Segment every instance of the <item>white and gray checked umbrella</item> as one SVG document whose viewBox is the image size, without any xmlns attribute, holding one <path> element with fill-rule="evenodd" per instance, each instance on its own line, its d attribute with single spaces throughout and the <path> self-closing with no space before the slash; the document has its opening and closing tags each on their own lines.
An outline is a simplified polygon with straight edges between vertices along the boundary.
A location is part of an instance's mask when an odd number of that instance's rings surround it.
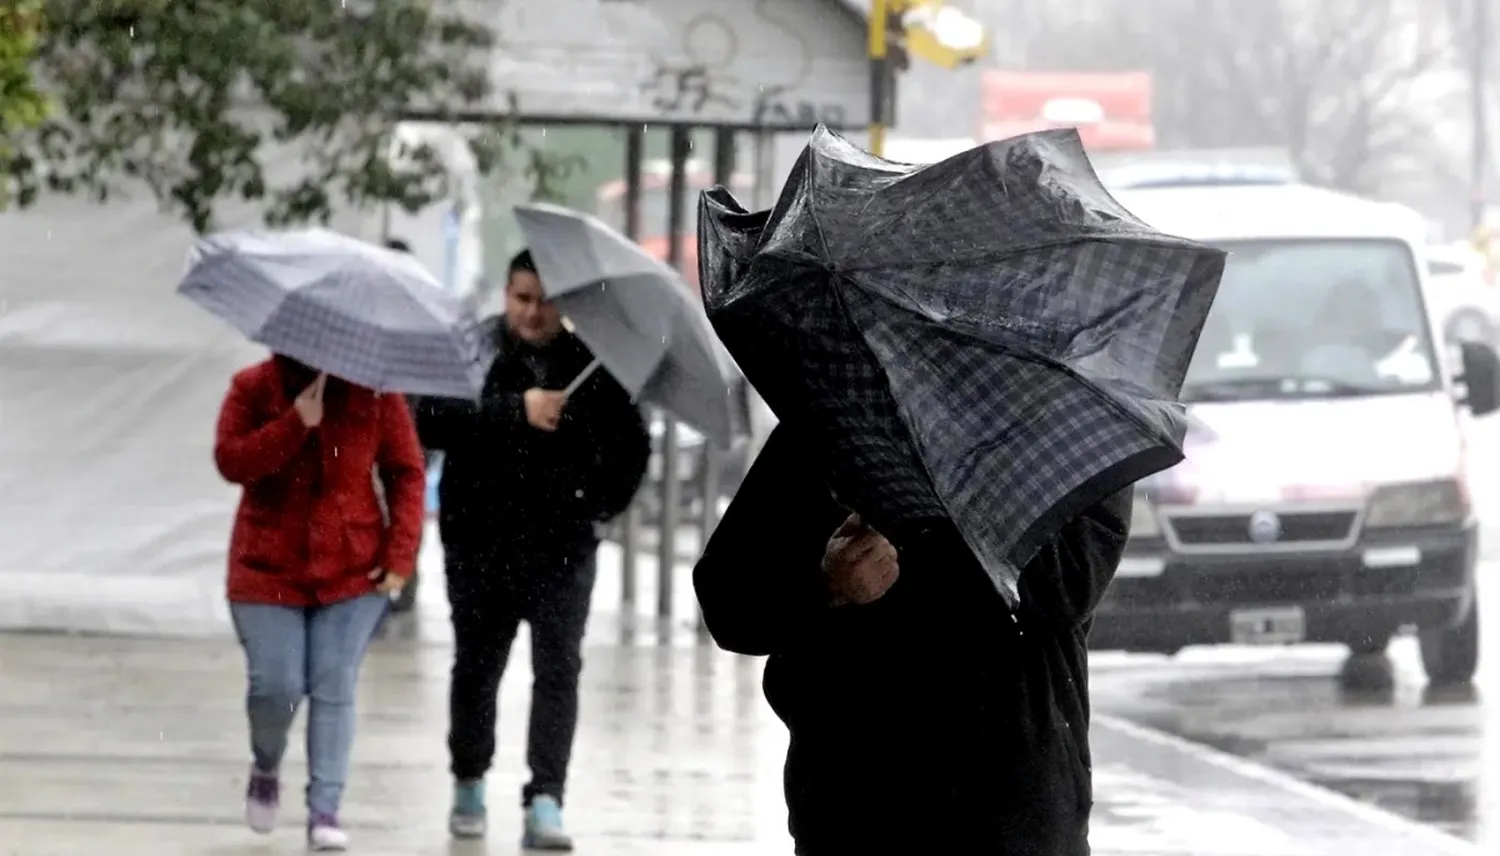
<svg viewBox="0 0 1500 856">
<path fill-rule="evenodd" d="M 1074 131 L 1049 131 L 989 144 L 922 168 L 881 160 L 820 127 L 801 156 L 773 210 L 750 214 L 720 187 L 704 193 L 700 206 L 700 281 L 712 323 L 750 381 L 782 420 L 803 422 L 823 442 L 830 486 L 841 502 L 897 542 L 936 517 L 952 521 L 1003 596 L 1017 603 L 1019 569 L 1069 520 L 1098 501 L 1180 461 L 1186 424 L 1177 395 L 1223 271 L 1224 253 L 1152 230 L 1117 203 L 1101 186 Z"/>
<path fill-rule="evenodd" d="M 283 232 L 256 230 L 230 231 L 202 237 L 191 251 L 188 270 L 177 291 L 226 322 L 254 342 L 347 381 L 381 391 L 464 398 L 477 398 L 484 379 L 472 316 L 461 300 L 445 290 L 413 257 L 319 228 Z"/>
<path fill-rule="evenodd" d="M 544 292 L 572 324 L 575 333 L 589 348 L 603 367 L 633 396 L 670 412 L 725 449 L 733 443 L 734 424 L 730 393 L 730 365 L 700 305 L 678 273 L 593 216 L 551 204 L 517 205 L 516 214 L 543 283 Z"/>
</svg>

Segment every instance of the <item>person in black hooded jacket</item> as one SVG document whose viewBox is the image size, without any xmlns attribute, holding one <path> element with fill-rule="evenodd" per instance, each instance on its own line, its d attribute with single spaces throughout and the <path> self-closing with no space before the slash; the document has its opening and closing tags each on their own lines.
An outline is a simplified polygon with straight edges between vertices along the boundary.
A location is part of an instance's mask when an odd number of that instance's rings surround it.
<svg viewBox="0 0 1500 856">
<path fill-rule="evenodd" d="M 785 421 L 774 430 L 695 567 L 694 580 L 705 623 L 720 647 L 747 655 L 770 655 L 763 682 L 767 700 L 791 733 L 784 781 L 791 830 L 799 856 L 833 856 L 954 852 L 984 856 L 1081 856 L 1088 853 L 1088 819 L 1092 804 L 1086 638 L 1093 611 L 1114 573 L 1128 535 L 1132 491 L 1118 493 L 1070 521 L 1022 570 L 1019 608 L 1009 609 L 951 524 L 937 523 L 894 546 L 831 498 L 815 440 Z"/>
<path fill-rule="evenodd" d="M 534 681 L 527 753 L 532 778 L 523 791 L 526 848 L 549 850 L 572 849 L 560 819 L 564 787 L 577 720 L 581 647 L 594 581 L 599 526 L 628 508 L 645 473 L 651 445 L 640 411 L 621 386 L 602 369 L 592 371 L 572 394 L 561 392 L 590 367 L 593 354 L 565 328 L 556 308 L 546 300 L 530 253 L 522 252 L 511 263 L 506 290 L 506 314 L 495 332 L 497 351 L 478 402 L 424 397 L 418 404 L 418 431 L 425 447 L 446 453 L 439 488 L 439 522 L 455 638 L 455 655 L 451 681 L 449 746 L 456 793 L 449 827 L 456 837 L 480 838 L 488 828 L 483 780 L 494 756 L 497 690 L 520 621 L 531 625 Z"/>
</svg>

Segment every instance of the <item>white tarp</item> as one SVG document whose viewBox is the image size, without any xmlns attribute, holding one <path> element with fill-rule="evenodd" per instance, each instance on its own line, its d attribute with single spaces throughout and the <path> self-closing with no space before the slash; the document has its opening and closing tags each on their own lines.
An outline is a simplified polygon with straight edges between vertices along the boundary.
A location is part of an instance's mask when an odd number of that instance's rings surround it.
<svg viewBox="0 0 1500 856">
<path fill-rule="evenodd" d="M 0 592 L 0 628 L 107 632 L 198 633 L 227 621 L 222 592 L 227 532 L 236 495 L 214 472 L 211 456 L 215 415 L 232 373 L 262 356 L 231 331 L 172 293 L 184 266 L 191 235 L 145 198 L 96 206 L 72 199 L 47 200 L 36 210 L 0 214 Z"/>
<path fill-rule="evenodd" d="M 221 631 L 228 623 L 223 594 L 227 539 L 237 492 L 218 478 L 211 457 L 217 411 L 234 372 L 265 354 L 174 293 L 192 239 L 190 232 L 143 192 L 134 198 L 97 206 L 81 199 L 49 198 L 32 210 L 0 213 L 0 628 L 188 636 Z M 373 216 L 336 219 L 332 227 L 367 239 L 379 239 L 384 218 Z M 225 227 L 257 223 L 259 215 L 246 209 L 220 218 Z M 441 230 L 441 211 L 428 226 Z"/>
</svg>

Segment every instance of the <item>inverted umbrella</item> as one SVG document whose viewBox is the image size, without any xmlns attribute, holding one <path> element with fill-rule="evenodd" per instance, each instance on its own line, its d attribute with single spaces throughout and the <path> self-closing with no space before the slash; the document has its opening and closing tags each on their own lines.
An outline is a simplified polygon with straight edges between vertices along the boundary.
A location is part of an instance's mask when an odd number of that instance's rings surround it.
<svg viewBox="0 0 1500 856">
<path fill-rule="evenodd" d="M 177 291 L 226 322 L 254 342 L 347 381 L 381 391 L 465 398 L 477 398 L 483 379 L 472 316 L 461 300 L 443 289 L 413 257 L 321 229 L 279 232 L 254 230 L 224 232 L 200 238 L 190 254 L 188 271 Z"/>
<path fill-rule="evenodd" d="M 599 363 L 632 395 L 668 411 L 726 449 L 732 443 L 734 431 L 727 361 L 702 309 L 680 276 L 672 269 L 593 216 L 552 204 L 517 205 L 516 214 L 538 269 L 545 294 L 571 322 L 575 332 L 595 355 Z"/>
<path fill-rule="evenodd" d="M 927 167 L 882 161 L 820 127 L 804 150 L 772 211 L 749 214 L 722 188 L 704 193 L 700 205 L 700 279 L 710 320 L 736 361 L 779 418 L 805 422 L 821 440 L 831 489 L 843 503 L 896 540 L 938 518 L 951 519 L 1004 597 L 1017 603 L 1019 569 L 1066 522 L 1095 502 L 1181 460 L 1186 422 L 1176 397 L 1224 267 L 1222 252 L 1155 231 L 1125 210 L 1101 186 L 1074 131 L 1045 131 L 979 147 Z"/>
</svg>

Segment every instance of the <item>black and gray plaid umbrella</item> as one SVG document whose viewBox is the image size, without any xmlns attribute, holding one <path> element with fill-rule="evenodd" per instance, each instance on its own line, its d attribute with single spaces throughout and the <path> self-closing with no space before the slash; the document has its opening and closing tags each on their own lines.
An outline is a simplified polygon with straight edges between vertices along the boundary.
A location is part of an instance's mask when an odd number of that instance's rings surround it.
<svg viewBox="0 0 1500 856">
<path fill-rule="evenodd" d="M 261 345 L 352 383 L 383 391 L 466 398 L 477 397 L 483 381 L 478 342 L 471 316 L 463 302 L 443 289 L 413 257 L 321 229 L 278 232 L 251 230 L 219 233 L 199 239 L 190 256 L 188 271 L 177 291 Z"/>
<path fill-rule="evenodd" d="M 1223 253 L 1149 228 L 1118 204 L 1100 185 L 1074 131 L 1051 131 L 994 143 L 924 167 L 884 162 L 820 127 L 799 159 L 774 210 L 751 215 L 721 188 L 705 193 L 700 206 L 700 276 L 710 320 L 744 372 L 781 419 L 805 421 L 823 438 L 831 487 L 841 501 L 894 539 L 935 517 L 955 523 L 1003 595 L 1016 603 L 1018 569 L 1078 511 L 1180 460 L 1185 421 L 1177 394 L 1222 272 Z"/>
<path fill-rule="evenodd" d="M 599 362 L 630 394 L 670 412 L 726 449 L 733 442 L 734 424 L 730 393 L 730 365 L 700 306 L 677 272 L 595 217 L 553 204 L 517 205 L 516 214 L 540 274 L 544 292 L 573 325 L 575 334 L 589 347 Z"/>
</svg>

